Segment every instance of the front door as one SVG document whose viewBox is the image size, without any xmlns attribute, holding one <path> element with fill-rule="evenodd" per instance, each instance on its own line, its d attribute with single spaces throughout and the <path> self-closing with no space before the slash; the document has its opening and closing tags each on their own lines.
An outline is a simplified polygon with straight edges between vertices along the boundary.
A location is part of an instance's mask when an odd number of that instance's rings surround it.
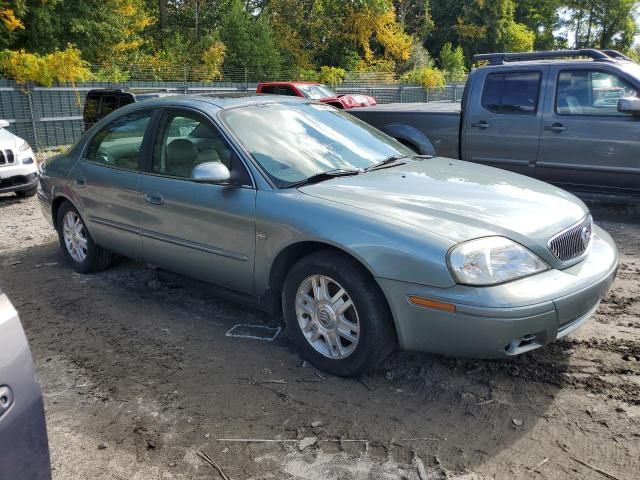
<svg viewBox="0 0 640 480">
<path fill-rule="evenodd" d="M 473 106 L 466 114 L 464 129 L 464 159 L 504 169 L 531 176 L 535 176 L 535 165 L 539 141 L 540 126 L 542 119 L 542 98 L 541 89 L 547 72 L 546 67 L 523 67 L 523 71 L 511 71 L 491 70 L 486 74 L 483 87 L 473 89 L 469 104 Z"/>
<path fill-rule="evenodd" d="M 628 79 L 622 78 L 619 73 L 602 66 L 585 65 L 578 67 L 554 67 L 550 78 L 555 94 L 547 97 L 539 155 L 536 168 L 540 179 L 574 190 L 619 193 L 640 194 L 640 118 L 617 111 L 617 103 L 621 97 L 637 97 L 640 90 Z"/>
<path fill-rule="evenodd" d="M 176 272 L 246 293 L 254 293 L 253 275 L 255 244 L 255 205 L 256 191 L 243 164 L 230 145 L 213 123 L 201 114 L 192 110 L 166 109 L 160 121 L 155 139 L 151 164 L 140 180 L 139 189 L 143 197 L 142 220 L 143 251 L 146 261 Z M 219 185 L 195 182 L 190 179 L 193 168 L 199 163 L 221 161 L 231 170 L 232 185 Z"/>
<path fill-rule="evenodd" d="M 141 200 L 138 190 L 140 163 L 145 145 L 145 135 L 153 112 L 149 110 L 135 112 L 118 118 L 97 132 L 86 147 L 82 157 L 72 169 L 69 178 L 76 203 L 95 242 L 109 250 L 133 258 L 141 258 L 142 244 L 140 234 L 140 218 Z"/>
</svg>

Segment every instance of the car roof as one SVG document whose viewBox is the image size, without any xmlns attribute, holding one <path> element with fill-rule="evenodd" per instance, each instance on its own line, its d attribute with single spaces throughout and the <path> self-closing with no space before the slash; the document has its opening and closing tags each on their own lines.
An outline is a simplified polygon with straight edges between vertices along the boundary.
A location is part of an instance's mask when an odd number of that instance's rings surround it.
<svg viewBox="0 0 640 480">
<path fill-rule="evenodd" d="M 260 85 L 320 85 L 320 82 L 310 81 L 271 81 L 267 82 L 260 82 Z"/>
<path fill-rule="evenodd" d="M 192 106 L 206 104 L 224 110 L 243 106 L 300 102 L 309 102 L 309 100 L 298 97 L 279 95 L 244 93 L 210 93 L 206 94 L 196 94 L 174 95 L 167 96 L 146 100 L 142 102 L 128 105 L 121 108 L 131 110 L 141 108 L 148 108 L 151 106 Z"/>
<path fill-rule="evenodd" d="M 511 61 L 496 65 L 484 65 L 478 68 L 489 69 L 507 67 L 507 68 L 514 67 L 529 67 L 553 65 L 566 66 L 576 66 L 595 65 L 599 66 L 606 65 L 622 65 L 630 62 L 621 60 L 615 60 L 608 62 L 599 62 L 588 59 L 565 59 L 561 60 L 553 59 L 540 59 L 542 60 L 516 61 Z"/>
</svg>

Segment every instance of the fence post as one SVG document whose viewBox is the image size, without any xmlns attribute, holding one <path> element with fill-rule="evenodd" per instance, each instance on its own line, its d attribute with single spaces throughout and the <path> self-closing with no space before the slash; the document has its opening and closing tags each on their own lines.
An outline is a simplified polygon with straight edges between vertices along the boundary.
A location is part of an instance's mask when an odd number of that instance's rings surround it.
<svg viewBox="0 0 640 480">
<path fill-rule="evenodd" d="M 399 88 L 400 99 L 400 103 L 404 103 L 404 87 L 401 85 Z"/>
<path fill-rule="evenodd" d="M 37 130 L 37 124 L 35 116 L 33 101 L 32 93 L 33 89 L 33 84 L 34 83 L 30 82 L 27 87 L 26 93 L 28 97 L 29 111 L 29 119 L 31 123 L 33 134 L 33 141 L 36 151 L 40 150 L 39 146 L 39 142 Z"/>
<path fill-rule="evenodd" d="M 188 94 L 188 69 L 187 65 L 184 65 L 183 67 L 184 81 L 183 93 L 186 94 Z"/>
</svg>

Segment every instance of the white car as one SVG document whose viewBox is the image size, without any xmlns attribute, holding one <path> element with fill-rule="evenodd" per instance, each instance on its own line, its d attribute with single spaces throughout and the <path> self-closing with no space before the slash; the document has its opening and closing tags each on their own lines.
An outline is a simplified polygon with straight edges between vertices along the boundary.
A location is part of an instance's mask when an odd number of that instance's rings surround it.
<svg viewBox="0 0 640 480">
<path fill-rule="evenodd" d="M 37 175 L 37 163 L 33 152 L 29 144 L 24 140 L 5 129 L 10 124 L 5 120 L 0 120 L 0 194 L 14 192 L 19 197 L 26 197 L 35 195 L 37 191 L 38 178 Z"/>
</svg>

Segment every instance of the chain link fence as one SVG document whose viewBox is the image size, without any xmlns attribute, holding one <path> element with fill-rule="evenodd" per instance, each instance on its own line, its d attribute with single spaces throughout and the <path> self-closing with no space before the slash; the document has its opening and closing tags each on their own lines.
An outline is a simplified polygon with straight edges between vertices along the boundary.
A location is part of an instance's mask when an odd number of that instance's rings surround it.
<svg viewBox="0 0 640 480">
<path fill-rule="evenodd" d="M 230 92 L 255 92 L 259 80 L 264 79 L 285 81 L 300 77 L 300 73 L 283 71 L 251 73 L 246 70 L 225 71 L 214 80 L 186 68 L 177 68 L 170 71 L 156 71 L 148 68 L 128 69 L 126 75 L 94 67 L 93 71 L 96 78 L 111 76 L 112 81 L 93 81 L 75 85 L 57 85 L 50 87 L 30 85 L 19 85 L 12 81 L 0 79 L 0 118 L 9 122 L 8 130 L 28 141 L 36 151 L 75 143 L 83 133 L 82 113 L 87 92 L 95 88 L 115 88 L 127 90 L 158 90 L 186 94 L 208 94 Z M 419 85 L 401 84 L 396 76 L 390 74 L 348 73 L 341 84 L 333 89 L 339 94 L 350 93 L 371 95 L 380 103 L 407 102 L 457 102 L 461 100 L 464 85 L 458 84 L 432 89 L 425 89 Z"/>
</svg>

